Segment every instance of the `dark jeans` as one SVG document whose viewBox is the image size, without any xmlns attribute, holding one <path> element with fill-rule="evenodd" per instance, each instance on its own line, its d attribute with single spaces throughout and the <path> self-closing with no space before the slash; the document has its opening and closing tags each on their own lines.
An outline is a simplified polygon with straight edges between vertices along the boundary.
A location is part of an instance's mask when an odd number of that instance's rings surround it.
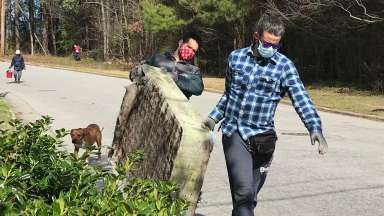
<svg viewBox="0 0 384 216">
<path fill-rule="evenodd" d="M 22 70 L 14 70 L 14 76 L 15 82 L 18 81 L 20 81 L 22 74 Z"/>
<path fill-rule="evenodd" d="M 257 204 L 257 195 L 264 183 L 266 178 L 268 169 L 272 161 L 273 153 L 267 154 L 262 154 L 253 152 L 247 143 L 241 138 L 239 133 L 235 132 L 230 136 L 223 135 L 223 145 L 226 162 L 230 185 L 233 207 L 232 216 L 254 216 L 254 209 Z M 273 136 L 277 137 L 274 133 Z"/>
</svg>

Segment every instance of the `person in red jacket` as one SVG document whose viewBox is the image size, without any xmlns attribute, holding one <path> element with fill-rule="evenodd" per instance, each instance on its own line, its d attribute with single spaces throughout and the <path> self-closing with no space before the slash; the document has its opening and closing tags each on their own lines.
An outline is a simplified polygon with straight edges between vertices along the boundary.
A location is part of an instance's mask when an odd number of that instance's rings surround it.
<svg viewBox="0 0 384 216">
<path fill-rule="evenodd" d="M 81 48 L 79 44 L 75 44 L 73 48 L 73 54 L 74 58 L 76 61 L 80 61 L 80 56 Z"/>
</svg>

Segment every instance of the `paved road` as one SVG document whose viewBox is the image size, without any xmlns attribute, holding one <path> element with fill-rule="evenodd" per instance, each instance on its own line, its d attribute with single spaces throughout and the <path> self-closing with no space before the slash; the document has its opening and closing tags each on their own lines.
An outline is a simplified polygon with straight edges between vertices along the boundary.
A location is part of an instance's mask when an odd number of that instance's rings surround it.
<svg viewBox="0 0 384 216">
<path fill-rule="evenodd" d="M 305 129 L 291 106 L 280 105 L 276 115 L 276 124 L 279 135 L 275 156 L 267 181 L 260 194 L 259 205 L 256 211 L 257 215 L 272 216 L 375 216 L 384 215 L 384 161 L 384 123 L 327 113 L 320 113 L 323 120 L 325 134 L 330 146 L 329 153 L 325 156 L 318 156 L 315 148 L 311 146 Z M 48 114 L 56 119 L 53 127 L 58 128 L 64 127 L 68 128 L 83 127 L 90 123 L 97 123 L 104 127 L 104 143 L 110 143 L 112 139 L 114 126 L 127 80 L 59 70 L 28 66 L 28 70 L 23 76 L 24 83 L 18 84 L 8 83 L 3 74 L 0 80 L 0 91 L 6 89 L 16 96 L 26 101 L 37 111 L 42 114 Z M 216 216 L 230 215 L 231 205 L 227 175 L 221 144 L 220 133 L 217 134 L 218 143 L 213 150 L 204 182 L 202 199 L 197 211 L 197 215 Z M 194 97 L 190 102 L 205 116 L 219 99 L 220 95 L 211 93 L 205 93 L 200 97 Z M 4 72 L 8 64 L 0 63 L 0 70 Z M 72 146 L 69 140 L 65 140 L 71 152 Z"/>
</svg>

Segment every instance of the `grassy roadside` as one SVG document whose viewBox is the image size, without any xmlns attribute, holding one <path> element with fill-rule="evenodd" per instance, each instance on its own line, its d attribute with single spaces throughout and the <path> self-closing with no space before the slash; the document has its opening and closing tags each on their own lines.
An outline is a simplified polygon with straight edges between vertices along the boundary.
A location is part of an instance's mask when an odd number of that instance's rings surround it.
<svg viewBox="0 0 384 216">
<path fill-rule="evenodd" d="M 321 107 L 343 112 L 349 112 L 368 115 L 376 116 L 384 118 L 384 95 L 374 96 L 369 92 L 345 88 L 314 86 L 306 86 L 307 89 L 310 95 L 317 107 Z M 123 78 L 127 78 L 129 69 L 133 66 L 132 64 L 122 63 L 108 63 L 100 62 L 90 59 L 83 59 L 79 62 L 74 61 L 72 57 L 59 57 L 34 55 L 34 56 L 24 55 L 27 64 L 45 66 L 96 74 Z M 224 79 L 212 77 L 204 77 L 205 88 L 209 91 L 222 92 L 224 88 Z M 283 102 L 288 102 L 287 98 L 283 99 Z"/>
<path fill-rule="evenodd" d="M 376 116 L 384 118 L 384 95 L 373 95 L 367 91 L 356 90 L 348 88 L 327 87 L 319 86 L 306 86 L 306 90 L 307 89 L 315 105 L 320 107 L 327 108 L 339 111 L 349 112 Z M 220 78 L 206 77 L 204 81 L 206 88 L 210 90 L 222 92 L 224 88 L 224 79 Z M 285 102 L 289 102 L 289 98 L 284 98 L 283 101 Z"/>
<path fill-rule="evenodd" d="M 12 115 L 8 106 L 4 99 L 0 99 L 0 122 L 5 122 L 2 124 L 0 124 L 0 129 L 4 129 L 8 128 L 7 123 L 12 117 Z"/>
<path fill-rule="evenodd" d="M 61 57 L 38 55 L 33 56 L 29 55 L 23 55 L 24 58 L 27 65 L 45 66 L 82 72 L 109 76 L 123 78 L 127 78 L 128 74 L 127 72 L 134 65 L 120 62 L 99 62 L 89 58 L 84 58 L 80 61 L 74 61 L 72 56 L 65 57 Z M 11 61 L 12 56 L 7 56 L 1 60 Z"/>
</svg>

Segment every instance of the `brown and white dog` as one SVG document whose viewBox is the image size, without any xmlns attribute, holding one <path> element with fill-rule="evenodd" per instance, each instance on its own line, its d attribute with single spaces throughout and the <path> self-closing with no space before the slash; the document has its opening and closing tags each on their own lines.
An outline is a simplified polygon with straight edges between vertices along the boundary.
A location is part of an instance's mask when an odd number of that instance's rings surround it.
<svg viewBox="0 0 384 216">
<path fill-rule="evenodd" d="M 96 124 L 91 124 L 84 128 L 72 129 L 70 133 L 72 141 L 72 142 L 75 146 L 74 154 L 78 154 L 79 150 L 83 145 L 87 145 L 91 146 L 95 143 L 97 144 L 98 152 L 98 158 L 100 159 L 101 155 L 101 151 L 102 129 Z"/>
</svg>

